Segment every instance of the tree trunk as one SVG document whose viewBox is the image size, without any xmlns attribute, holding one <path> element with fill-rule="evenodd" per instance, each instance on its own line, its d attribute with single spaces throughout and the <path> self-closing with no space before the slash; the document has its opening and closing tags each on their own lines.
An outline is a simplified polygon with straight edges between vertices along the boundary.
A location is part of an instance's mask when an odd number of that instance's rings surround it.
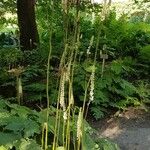
<svg viewBox="0 0 150 150">
<path fill-rule="evenodd" d="M 37 48 L 37 46 L 39 42 L 39 40 L 37 28 L 35 18 L 35 7 L 34 9 L 35 4 L 35 0 L 17 0 L 17 10 L 18 20 L 18 24 L 20 32 L 20 42 L 21 50 L 31 50 Z"/>
</svg>

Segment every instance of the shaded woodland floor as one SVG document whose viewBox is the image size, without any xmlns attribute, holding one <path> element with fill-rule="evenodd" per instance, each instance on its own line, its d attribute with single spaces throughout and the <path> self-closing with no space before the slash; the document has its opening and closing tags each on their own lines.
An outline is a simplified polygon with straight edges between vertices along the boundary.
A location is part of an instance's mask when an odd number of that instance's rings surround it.
<svg viewBox="0 0 150 150">
<path fill-rule="evenodd" d="M 121 150 L 150 150 L 150 112 L 145 110 L 141 108 L 134 108 L 130 107 L 129 109 L 121 113 L 115 114 L 118 116 L 114 117 L 108 118 L 98 121 L 95 121 L 91 122 L 90 120 L 92 127 L 93 127 L 97 130 L 98 130 L 96 137 L 103 137 L 111 139 L 114 142 L 118 144 Z"/>
</svg>

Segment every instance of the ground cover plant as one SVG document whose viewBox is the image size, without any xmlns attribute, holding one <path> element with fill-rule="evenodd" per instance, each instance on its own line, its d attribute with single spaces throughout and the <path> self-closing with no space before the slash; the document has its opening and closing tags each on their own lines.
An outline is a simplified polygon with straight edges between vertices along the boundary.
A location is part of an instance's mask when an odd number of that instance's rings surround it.
<svg viewBox="0 0 150 150">
<path fill-rule="evenodd" d="M 113 111 L 124 110 L 129 106 L 149 105 L 149 86 L 149 68 L 150 36 L 149 17 L 146 13 L 144 20 L 138 19 L 139 14 L 126 14 L 118 15 L 116 2 L 113 4 L 105 2 L 101 4 L 93 3 L 90 1 L 82 1 L 78 0 L 72 1 L 55 1 L 51 0 L 43 1 L 40 0 L 36 1 L 19 0 L 14 3 L 14 1 L 3 1 L 0 5 L 5 6 L 1 14 L 2 19 L 0 28 L 4 31 L 0 35 L 0 133 L 0 149 L 4 149 L 28 150 L 32 149 L 57 150 L 114 150 L 120 150 L 117 145 L 105 139 L 94 139 L 93 136 L 96 131 L 90 127 L 86 120 L 90 116 L 96 120 L 101 118 Z M 19 14 L 11 19 L 6 19 L 5 15 L 10 13 L 15 14 Z M 133 3 L 134 6 L 150 4 L 141 0 L 141 3 Z M 13 29 L 8 29 L 8 25 L 12 25 Z M 144 15 L 148 10 L 143 11 Z M 21 6 L 20 1 L 24 2 Z M 29 15 L 25 16 L 28 11 Z"/>
</svg>

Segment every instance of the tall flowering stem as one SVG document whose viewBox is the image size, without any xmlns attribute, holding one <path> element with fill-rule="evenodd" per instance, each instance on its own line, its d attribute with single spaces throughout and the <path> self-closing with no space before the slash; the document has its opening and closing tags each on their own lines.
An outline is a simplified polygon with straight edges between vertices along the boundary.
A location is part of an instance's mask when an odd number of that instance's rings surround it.
<svg viewBox="0 0 150 150">
<path fill-rule="evenodd" d="M 89 109 L 89 105 L 90 105 L 90 103 L 94 101 L 94 87 L 95 87 L 95 70 L 93 69 L 90 77 L 90 93 L 89 93 L 89 100 L 87 104 L 86 112 L 85 112 L 85 119 L 87 117 L 88 109 Z M 94 68 L 94 67 L 93 67 Z"/>
<path fill-rule="evenodd" d="M 94 85 L 95 75 L 95 71 L 93 71 L 90 78 L 90 92 L 89 97 L 90 95 L 89 99 L 89 103 L 93 101 L 94 101 Z"/>
<path fill-rule="evenodd" d="M 22 81 L 21 75 L 24 71 L 24 68 L 20 66 L 18 68 L 14 68 L 10 70 L 8 70 L 8 74 L 9 73 L 16 77 L 16 82 L 17 96 L 18 104 L 20 105 L 22 101 L 23 103 L 23 96 Z"/>
<path fill-rule="evenodd" d="M 80 108 L 77 122 L 77 141 L 78 145 L 77 146 L 77 150 L 80 150 L 81 149 L 81 145 L 82 133 L 83 129 L 82 126 L 83 128 L 82 124 L 83 120 L 83 115 L 82 108 Z"/>
</svg>

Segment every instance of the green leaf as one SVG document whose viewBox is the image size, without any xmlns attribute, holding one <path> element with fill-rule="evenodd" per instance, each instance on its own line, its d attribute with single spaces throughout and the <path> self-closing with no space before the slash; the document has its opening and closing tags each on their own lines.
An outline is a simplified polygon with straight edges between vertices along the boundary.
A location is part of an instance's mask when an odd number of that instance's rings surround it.
<svg viewBox="0 0 150 150">
<path fill-rule="evenodd" d="M 3 125 L 7 125 L 7 123 L 11 116 L 11 113 L 10 115 L 8 111 L 2 109 L 1 111 L 0 109 L 0 125 L 2 126 Z"/>
<path fill-rule="evenodd" d="M 63 147 L 57 147 L 56 150 L 65 150 L 65 148 Z"/>
<path fill-rule="evenodd" d="M 55 118 L 52 114 L 55 110 L 56 111 L 56 108 L 52 107 L 49 109 L 49 115 L 50 113 L 49 118 L 48 128 L 49 132 L 50 132 L 54 134 L 55 127 L 55 123 L 56 119 Z M 46 122 L 46 118 L 47 114 L 46 116 L 47 112 L 47 109 L 42 110 L 39 114 L 38 123 L 39 121 L 42 125 L 43 124 Z M 57 136 L 58 136 L 58 141 L 59 139 L 60 144 L 63 144 L 62 136 L 63 132 L 62 134 L 63 130 L 63 126 L 60 126 L 59 133 Z M 63 124 L 63 120 L 61 118 L 60 122 L 60 124 Z M 64 112 L 60 113 L 63 114 L 63 113 Z M 54 110 L 52 110 L 53 108 Z M 62 118 L 64 117 L 60 117 Z"/>
<path fill-rule="evenodd" d="M 6 102 L 2 99 L 1 98 L 0 96 L 0 108 L 4 108 L 6 106 Z"/>
<path fill-rule="evenodd" d="M 7 150 L 4 146 L 0 146 L 0 150 Z"/>
<path fill-rule="evenodd" d="M 118 144 L 113 143 L 110 141 L 106 139 L 101 138 L 103 139 L 98 139 L 98 142 L 97 142 L 100 147 L 100 149 L 105 150 L 120 150 L 120 148 L 116 145 Z"/>
<path fill-rule="evenodd" d="M 125 80 L 122 80 L 122 83 L 120 84 L 123 89 L 123 93 L 128 96 L 134 94 L 136 91 L 135 85 L 134 87 L 132 84 Z"/>
<path fill-rule="evenodd" d="M 119 74 L 122 72 L 122 64 L 121 63 L 117 61 L 113 61 L 111 66 L 111 70 L 116 74 L 118 75 Z"/>
<path fill-rule="evenodd" d="M 15 132 L 23 130 L 25 126 L 25 122 L 28 121 L 26 119 L 19 117 L 13 116 L 10 118 L 9 119 L 7 123 L 7 127 L 6 125 L 5 129 L 14 131 Z"/>
<path fill-rule="evenodd" d="M 32 120 L 28 120 L 27 122 L 26 120 L 24 132 L 24 137 L 26 138 L 32 136 L 36 133 L 40 133 L 40 127 L 38 123 Z"/>
<path fill-rule="evenodd" d="M 7 107 L 8 106 L 12 109 L 11 113 L 13 114 L 17 114 L 22 118 L 27 118 L 27 116 L 33 112 L 32 110 L 24 106 L 19 106 L 19 108 L 17 104 L 11 104 L 7 103 Z"/>
<path fill-rule="evenodd" d="M 27 139 L 21 139 L 21 140 L 15 143 L 16 150 L 42 150 L 42 147 L 41 149 L 40 145 L 37 144 L 35 140 Z"/>
<path fill-rule="evenodd" d="M 82 140 L 83 144 L 83 145 L 82 149 L 85 150 L 94 150 L 96 144 L 92 138 L 91 138 L 89 134 L 84 132 L 83 137 L 83 142 Z"/>
<path fill-rule="evenodd" d="M 109 98 L 108 100 L 107 93 L 106 92 L 102 92 L 102 91 L 95 90 L 95 97 L 94 104 L 98 104 L 106 102 L 108 102 Z"/>
<path fill-rule="evenodd" d="M 0 145 L 6 145 L 10 147 L 13 146 L 13 142 L 21 138 L 21 135 L 17 134 L 9 133 L 2 133 L 1 131 L 0 136 Z"/>
<path fill-rule="evenodd" d="M 91 73 L 94 72 L 97 68 L 93 65 L 85 68 L 86 71 Z"/>
<path fill-rule="evenodd" d="M 24 88 L 26 91 L 30 91 L 41 92 L 46 90 L 46 85 L 42 83 L 32 83 L 32 84 L 24 86 Z"/>
<path fill-rule="evenodd" d="M 150 45 L 146 45 L 148 46 L 144 46 L 140 51 L 141 56 L 139 56 L 143 59 L 148 61 L 149 63 L 150 53 Z"/>
<path fill-rule="evenodd" d="M 100 106 L 94 106 L 96 107 L 91 107 L 91 111 L 95 119 L 97 120 L 103 117 L 104 117 L 104 113 L 103 108 L 102 110 Z"/>
</svg>

